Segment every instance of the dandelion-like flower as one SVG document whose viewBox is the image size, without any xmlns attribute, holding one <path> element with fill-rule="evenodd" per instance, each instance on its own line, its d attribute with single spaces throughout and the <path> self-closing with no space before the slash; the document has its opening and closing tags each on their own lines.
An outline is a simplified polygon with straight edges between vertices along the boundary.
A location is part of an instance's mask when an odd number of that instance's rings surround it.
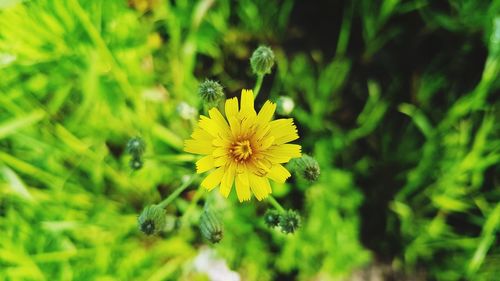
<svg viewBox="0 0 500 281">
<path fill-rule="evenodd" d="M 294 158 L 301 157 L 301 145 L 287 143 L 299 138 L 293 119 L 280 119 L 271 121 L 277 105 L 267 100 L 257 115 L 254 106 L 254 98 L 252 90 L 242 90 L 240 106 L 238 109 L 238 98 L 227 99 L 225 103 L 225 118 L 216 107 L 209 110 L 209 117 L 201 116 L 199 122 L 190 139 L 185 141 L 185 151 L 206 156 L 196 162 L 197 174 L 212 170 L 210 174 L 202 181 L 201 186 L 210 191 L 220 185 L 220 193 L 228 198 L 234 182 L 239 202 L 248 201 L 253 193 L 258 200 L 264 199 L 272 192 L 269 179 L 282 184 L 290 175 L 289 171 L 281 165 Z"/>
</svg>

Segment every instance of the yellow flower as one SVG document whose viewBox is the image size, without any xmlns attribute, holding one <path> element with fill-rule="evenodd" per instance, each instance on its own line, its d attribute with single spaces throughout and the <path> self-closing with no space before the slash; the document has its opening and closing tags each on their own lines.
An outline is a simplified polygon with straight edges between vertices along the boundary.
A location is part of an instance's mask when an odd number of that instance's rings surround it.
<svg viewBox="0 0 500 281">
<path fill-rule="evenodd" d="M 267 101 L 257 115 L 254 106 L 254 98 L 252 90 L 242 90 L 240 109 L 238 109 L 238 98 L 227 99 L 225 103 L 225 118 L 216 107 L 209 110 L 209 117 L 201 116 L 199 122 L 190 139 L 185 141 L 185 151 L 206 156 L 196 162 L 197 173 L 202 173 L 214 169 L 201 183 L 202 187 L 211 190 L 220 185 L 220 193 L 227 198 L 232 188 L 234 182 L 236 186 L 236 192 L 240 202 L 250 200 L 252 192 L 259 201 L 265 198 L 272 192 L 268 178 L 283 184 L 290 175 L 289 171 L 281 165 L 293 158 L 301 157 L 301 146 L 294 144 L 286 144 L 299 138 L 293 119 L 280 119 L 271 121 L 277 104 Z"/>
</svg>

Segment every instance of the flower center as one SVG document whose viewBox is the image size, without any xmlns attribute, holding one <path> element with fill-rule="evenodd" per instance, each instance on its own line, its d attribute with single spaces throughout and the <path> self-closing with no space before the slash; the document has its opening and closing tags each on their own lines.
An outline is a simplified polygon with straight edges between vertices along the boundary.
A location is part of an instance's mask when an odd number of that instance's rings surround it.
<svg viewBox="0 0 500 281">
<path fill-rule="evenodd" d="M 233 157 L 238 161 L 242 161 L 246 160 L 251 156 L 253 151 L 252 150 L 249 140 L 245 140 L 241 141 L 238 141 L 232 144 L 230 151 Z"/>
</svg>

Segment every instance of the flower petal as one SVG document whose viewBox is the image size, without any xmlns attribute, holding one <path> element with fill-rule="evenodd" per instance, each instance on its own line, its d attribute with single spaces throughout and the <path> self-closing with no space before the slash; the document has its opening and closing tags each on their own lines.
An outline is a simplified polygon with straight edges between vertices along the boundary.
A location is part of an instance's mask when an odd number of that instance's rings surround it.
<svg viewBox="0 0 500 281">
<path fill-rule="evenodd" d="M 265 198 L 272 192 L 271 187 L 269 181 L 266 177 L 260 177 L 256 175 L 252 174 L 249 174 L 249 178 L 250 184 L 251 189 L 256 198 L 260 201 Z"/>
<path fill-rule="evenodd" d="M 228 153 L 228 149 L 224 147 L 218 147 L 213 150 L 212 154 L 214 157 L 215 158 L 221 157 L 222 156 L 226 156 Z"/>
<path fill-rule="evenodd" d="M 292 144 L 282 144 L 280 145 L 276 145 L 272 146 L 265 151 L 262 152 L 266 159 L 274 163 L 284 163 L 288 162 L 292 158 L 296 158 L 301 157 L 301 147 L 300 145 Z"/>
<path fill-rule="evenodd" d="M 270 127 L 269 123 L 263 126 L 259 126 L 256 131 L 255 136 L 254 134 L 255 139 L 260 140 L 264 137 L 269 135 Z"/>
<path fill-rule="evenodd" d="M 271 168 L 266 176 L 276 182 L 280 183 L 284 183 L 288 177 L 292 176 L 291 175 L 287 169 L 285 168 L 280 164 L 274 164 Z"/>
<path fill-rule="evenodd" d="M 224 173 L 224 167 L 220 167 L 215 170 L 215 171 L 211 173 L 201 182 L 201 186 L 205 188 L 210 191 L 211 190 L 217 186 L 218 186 L 221 181 L 222 178 Z"/>
<path fill-rule="evenodd" d="M 254 98 L 253 91 L 251 90 L 243 89 L 241 93 L 241 95 L 240 114 L 245 117 L 256 116 L 256 113 L 254 107 Z"/>
<path fill-rule="evenodd" d="M 196 127 L 191 135 L 191 138 L 198 140 L 202 140 L 204 141 L 208 140 L 213 139 L 213 136 L 211 135 L 206 131 L 198 127 L 197 128 Z"/>
<path fill-rule="evenodd" d="M 228 99 L 226 100 L 225 105 L 225 115 L 228 120 L 233 117 L 236 118 L 238 114 L 238 100 L 235 96 L 234 98 Z"/>
<path fill-rule="evenodd" d="M 254 132 L 254 130 L 256 123 L 256 119 L 257 121 L 256 115 L 245 115 L 241 121 L 241 132 L 243 133 Z"/>
<path fill-rule="evenodd" d="M 207 171 L 215 167 L 214 163 L 214 159 L 211 155 L 207 155 L 196 162 L 197 173 L 202 173 Z"/>
<path fill-rule="evenodd" d="M 270 122 L 270 135 L 275 136 L 275 144 L 281 144 L 289 142 L 299 138 L 296 127 L 293 123 L 293 119 L 289 118 L 290 119 L 281 119 L 275 120 Z"/>
<path fill-rule="evenodd" d="M 296 144 L 282 144 L 280 145 L 276 145 L 271 147 L 266 151 L 268 152 L 277 155 L 282 156 L 286 156 L 292 158 L 296 158 L 301 157 L 301 146 Z"/>
<path fill-rule="evenodd" d="M 271 121 L 272 118 L 276 108 L 276 104 L 269 101 L 266 101 L 266 102 L 263 106 L 259 112 L 257 117 L 257 121 L 256 121 L 258 126 L 264 126 Z"/>
<path fill-rule="evenodd" d="M 199 123 L 198 123 L 200 128 L 201 128 L 207 132 L 213 137 L 220 137 L 225 136 L 230 132 L 225 130 L 224 131 L 224 127 L 220 126 L 216 120 L 209 118 L 205 116 L 201 115 L 200 118 Z"/>
<path fill-rule="evenodd" d="M 264 158 L 256 161 L 255 162 L 255 169 L 253 172 L 258 176 L 265 176 L 269 171 L 273 164 L 272 162 Z"/>
<path fill-rule="evenodd" d="M 234 164 L 230 164 L 226 169 L 221 182 L 220 188 L 220 192 L 223 196 L 227 198 L 229 196 L 230 192 L 231 191 L 235 176 L 235 168 Z"/>
<path fill-rule="evenodd" d="M 226 136 L 230 131 L 229 125 L 217 108 L 213 108 L 209 110 L 209 115 L 211 119 L 215 121 L 220 130 L 224 131 Z"/>
<path fill-rule="evenodd" d="M 235 137 L 239 135 L 241 131 L 241 124 L 240 120 L 236 117 L 229 117 L 228 119 L 230 126 L 233 137 Z"/>
<path fill-rule="evenodd" d="M 249 201 L 251 197 L 248 175 L 247 171 L 243 171 L 243 172 L 236 175 L 236 181 L 235 179 L 237 196 L 240 202 L 247 201 Z"/>
<path fill-rule="evenodd" d="M 230 162 L 230 158 L 226 155 L 221 155 L 223 156 L 214 157 L 214 166 L 217 167 L 223 166 Z"/>
<path fill-rule="evenodd" d="M 275 138 L 272 136 L 271 136 L 264 138 L 260 143 L 260 150 L 265 150 L 269 148 L 274 142 Z"/>
<path fill-rule="evenodd" d="M 212 154 L 215 148 L 212 145 L 209 141 L 204 141 L 189 139 L 191 140 L 186 140 L 184 143 L 184 151 L 196 154 L 206 155 L 208 154 Z"/>
<path fill-rule="evenodd" d="M 217 147 L 229 147 L 231 143 L 231 141 L 225 138 L 214 138 L 212 142 L 212 146 L 213 145 Z"/>
</svg>

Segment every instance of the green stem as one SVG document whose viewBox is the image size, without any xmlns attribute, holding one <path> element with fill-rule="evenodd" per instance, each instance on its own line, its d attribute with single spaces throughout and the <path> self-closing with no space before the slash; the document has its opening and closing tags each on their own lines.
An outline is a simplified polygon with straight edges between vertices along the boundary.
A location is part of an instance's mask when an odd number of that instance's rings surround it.
<svg viewBox="0 0 500 281">
<path fill-rule="evenodd" d="M 342 22 L 341 29 L 338 38 L 336 52 L 336 57 L 340 57 L 344 55 L 348 46 L 351 27 L 353 5 L 347 5 L 345 6 L 344 15 Z"/>
<path fill-rule="evenodd" d="M 187 189 L 197 176 L 195 175 L 193 175 L 165 199 L 158 204 L 161 208 L 164 208 L 174 200 L 186 189 Z"/>
<path fill-rule="evenodd" d="M 193 197 L 189 205 L 184 213 L 181 218 L 181 225 L 183 226 L 188 225 L 187 221 L 188 222 L 192 214 L 195 210 L 197 205 L 197 203 L 202 197 L 204 193 L 205 195 L 205 190 L 204 188 L 200 186 Z"/>
<path fill-rule="evenodd" d="M 175 155 L 145 155 L 142 159 L 149 160 L 155 160 L 163 162 L 194 162 L 199 159 L 196 155 L 188 154 L 179 154 Z"/>
<path fill-rule="evenodd" d="M 263 74 L 258 74 L 257 77 L 256 83 L 253 90 L 254 96 L 255 99 L 258 95 L 262 85 L 264 76 Z"/>
<path fill-rule="evenodd" d="M 270 195 L 268 198 L 269 201 L 274 207 L 275 208 L 279 211 L 283 213 L 285 213 L 286 212 L 284 208 L 281 205 L 274 197 Z"/>
</svg>

